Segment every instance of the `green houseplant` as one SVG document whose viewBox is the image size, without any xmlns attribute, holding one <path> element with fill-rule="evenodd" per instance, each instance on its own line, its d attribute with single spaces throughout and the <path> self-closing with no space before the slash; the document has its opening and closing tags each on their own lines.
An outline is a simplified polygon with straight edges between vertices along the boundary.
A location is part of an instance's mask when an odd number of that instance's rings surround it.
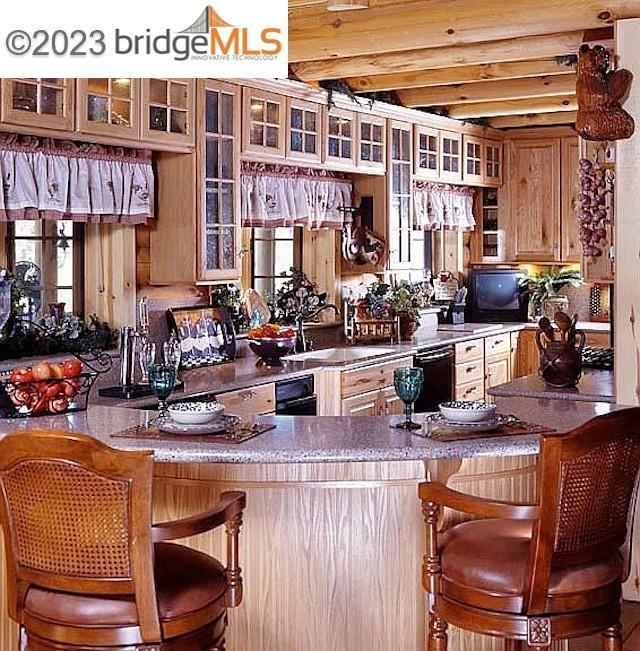
<svg viewBox="0 0 640 651">
<path fill-rule="evenodd" d="M 523 292 L 528 295 L 535 316 L 543 315 L 551 319 L 559 308 L 565 311 L 568 307 L 568 298 L 559 292 L 566 286 L 579 287 L 583 281 L 580 271 L 568 269 L 560 269 L 553 267 L 548 270 L 523 278 L 520 282 L 520 287 Z"/>
</svg>

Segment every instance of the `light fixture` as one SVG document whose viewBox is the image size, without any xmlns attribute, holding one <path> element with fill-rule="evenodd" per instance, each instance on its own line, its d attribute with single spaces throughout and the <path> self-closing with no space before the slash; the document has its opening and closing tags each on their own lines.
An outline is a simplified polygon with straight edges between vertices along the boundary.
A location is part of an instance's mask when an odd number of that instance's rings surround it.
<svg viewBox="0 0 640 651">
<path fill-rule="evenodd" d="M 364 9 L 369 8 L 369 0 L 327 0 L 327 10 L 332 11 L 343 11 L 359 9 Z"/>
</svg>

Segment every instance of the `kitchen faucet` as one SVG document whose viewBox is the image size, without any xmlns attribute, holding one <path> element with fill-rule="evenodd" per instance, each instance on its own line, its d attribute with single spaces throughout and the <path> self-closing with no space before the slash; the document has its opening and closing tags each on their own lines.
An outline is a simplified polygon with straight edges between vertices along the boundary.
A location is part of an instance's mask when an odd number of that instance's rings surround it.
<svg viewBox="0 0 640 651">
<path fill-rule="evenodd" d="M 306 336 L 304 330 L 304 320 L 314 318 L 327 309 L 333 309 L 337 317 L 340 317 L 339 309 L 333 304 L 326 304 L 309 313 L 302 311 L 296 316 L 296 324 L 297 330 L 295 344 L 295 353 L 301 353 L 306 352 L 310 349 L 309 342 L 307 342 Z"/>
</svg>

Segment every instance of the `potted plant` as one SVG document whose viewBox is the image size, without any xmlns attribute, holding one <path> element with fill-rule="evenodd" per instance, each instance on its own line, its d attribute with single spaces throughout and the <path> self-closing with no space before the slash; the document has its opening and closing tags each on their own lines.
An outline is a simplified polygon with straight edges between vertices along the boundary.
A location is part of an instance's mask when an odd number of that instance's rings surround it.
<svg viewBox="0 0 640 651">
<path fill-rule="evenodd" d="M 420 305 L 420 288 L 405 281 L 401 281 L 398 285 L 391 287 L 388 294 L 388 299 L 396 315 L 400 317 L 400 338 L 405 341 L 410 340 L 420 325 L 419 309 Z"/>
<path fill-rule="evenodd" d="M 529 295 L 530 302 L 535 316 L 543 315 L 552 320 L 557 310 L 567 311 L 569 306 L 568 298 L 559 291 L 568 285 L 575 287 L 582 285 L 582 276 L 578 270 L 562 270 L 552 267 L 551 269 L 522 279 L 519 284 L 523 292 Z"/>
</svg>

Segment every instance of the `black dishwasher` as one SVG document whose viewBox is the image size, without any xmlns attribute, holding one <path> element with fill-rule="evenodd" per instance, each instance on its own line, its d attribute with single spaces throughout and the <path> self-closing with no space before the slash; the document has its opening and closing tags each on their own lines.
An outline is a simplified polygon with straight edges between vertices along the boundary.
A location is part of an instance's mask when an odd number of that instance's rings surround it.
<svg viewBox="0 0 640 651">
<path fill-rule="evenodd" d="M 421 413 L 438 411 L 439 404 L 453 399 L 454 391 L 454 346 L 440 346 L 417 351 L 414 357 L 414 367 L 423 368 L 424 378 L 422 392 L 415 404 L 415 411 Z"/>
<path fill-rule="evenodd" d="M 314 390 L 314 379 L 313 375 L 298 378 L 276 382 L 276 415 L 317 415 L 317 400 Z"/>
</svg>

